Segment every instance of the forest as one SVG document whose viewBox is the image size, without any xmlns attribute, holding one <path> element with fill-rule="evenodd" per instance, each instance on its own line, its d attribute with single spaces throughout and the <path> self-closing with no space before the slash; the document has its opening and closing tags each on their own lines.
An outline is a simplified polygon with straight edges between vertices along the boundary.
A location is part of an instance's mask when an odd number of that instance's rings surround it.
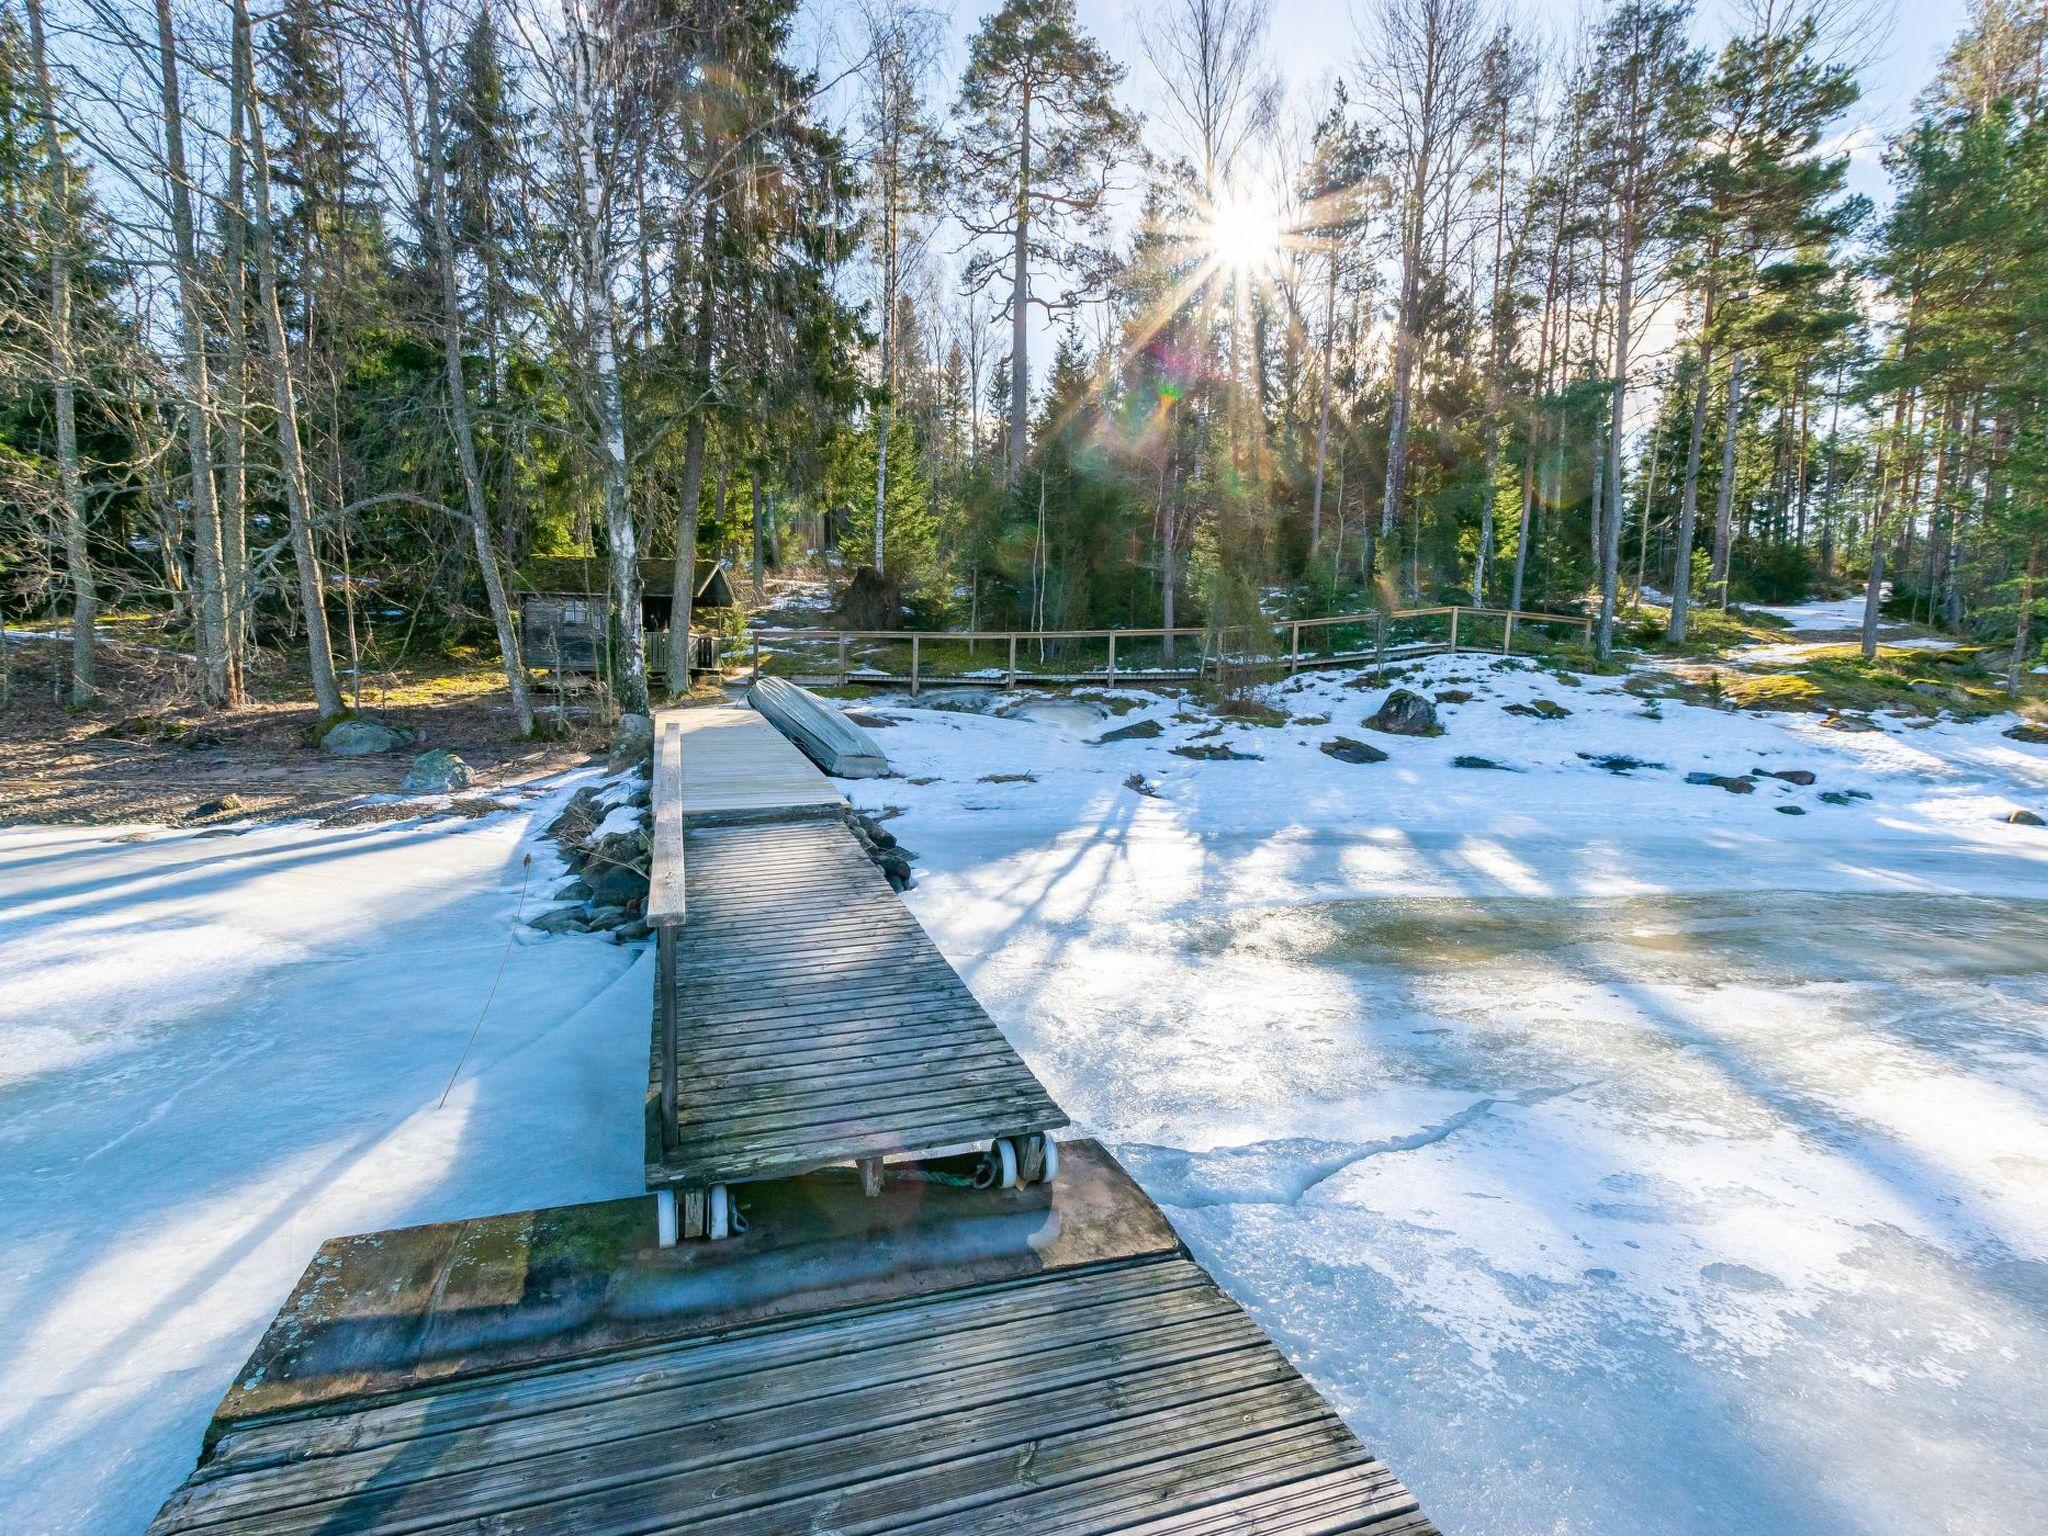
<svg viewBox="0 0 2048 1536">
<path fill-rule="evenodd" d="M 0 0 L 0 599 L 9 625 L 67 639 L 66 697 L 86 708 L 110 621 L 176 655 L 182 697 L 207 710 L 284 688 L 335 720 L 370 660 L 467 648 L 499 661 L 519 731 L 538 728 L 516 636 L 521 571 L 537 556 L 590 555 L 614 614 L 636 614 L 646 565 L 726 558 L 743 594 L 777 573 L 812 571 L 842 590 L 866 567 L 893 623 L 915 629 L 1209 626 L 1448 601 L 1591 616 L 1596 648 L 1686 646 L 1728 605 L 1864 592 L 1866 656 L 1886 610 L 1992 647 L 2013 691 L 2040 656 L 2048 527 L 2048 9 L 2040 0 L 1981 0 L 1882 158 L 1886 198 L 1851 191 L 1849 128 L 1883 18 L 1846 0 L 1740 0 L 1714 34 L 1686 0 L 1607 0 L 1569 23 L 1473 0 L 1358 0 L 1317 97 L 1284 89 L 1270 63 L 1270 0 L 1140 0 L 1141 58 L 1114 58 L 1067 0 L 1005 0 L 976 21 L 901 0 L 809 11 L 793 0 L 291 0 L 259 12 L 242 0 Z M 638 623 L 617 623 L 613 694 L 628 709 L 688 688 L 685 647 L 650 669 Z"/>
</svg>

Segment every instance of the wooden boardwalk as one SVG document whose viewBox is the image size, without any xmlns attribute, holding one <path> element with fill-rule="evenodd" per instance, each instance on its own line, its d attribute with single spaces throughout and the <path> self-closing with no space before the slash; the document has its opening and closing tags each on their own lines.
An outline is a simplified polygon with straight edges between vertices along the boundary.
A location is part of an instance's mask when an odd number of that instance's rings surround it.
<svg viewBox="0 0 2048 1536">
<path fill-rule="evenodd" d="M 842 823 L 835 819 L 743 827 L 692 828 L 684 834 L 687 920 L 677 934 L 673 1066 L 666 1057 L 660 1011 L 650 1058 L 648 1184 L 694 1187 L 793 1174 L 834 1163 L 1030 1135 L 1068 1122 Z M 685 804 L 692 778 L 685 758 Z"/>
<path fill-rule="evenodd" d="M 681 733 L 685 781 L 684 808 L 689 825 L 735 824 L 842 814 L 848 803 L 826 776 L 765 718 L 743 703 L 730 703 L 663 710 L 655 716 L 656 736 L 671 728 Z"/>
<path fill-rule="evenodd" d="M 850 1179 L 771 1186 L 793 1205 L 820 1212 L 826 1243 L 783 1221 L 729 1243 L 650 1251 L 646 1200 L 383 1233 L 326 1244 L 222 1407 L 201 1466 L 163 1508 L 151 1536 L 433 1531 L 789 1533 L 1121 1533 L 1342 1532 L 1426 1536 L 1434 1530 L 1414 1499 L 1181 1248 L 1157 1211 L 1099 1148 L 1077 1141 L 1059 1187 L 985 1193 L 930 1186 L 870 1202 Z M 761 1300 L 808 1284 L 809 1309 L 762 1312 Z M 877 1268 L 853 1233 L 863 1225 L 893 1263 Z"/>
</svg>

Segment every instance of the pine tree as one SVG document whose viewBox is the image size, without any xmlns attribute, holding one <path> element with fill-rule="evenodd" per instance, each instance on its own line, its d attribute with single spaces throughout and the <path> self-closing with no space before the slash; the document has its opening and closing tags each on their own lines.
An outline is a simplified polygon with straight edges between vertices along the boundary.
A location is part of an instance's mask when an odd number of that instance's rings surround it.
<svg viewBox="0 0 2048 1536">
<path fill-rule="evenodd" d="M 1080 30 L 1072 0 L 1007 0 L 972 36 L 956 116 L 955 172 L 962 195 L 961 221 L 980 240 L 1002 240 L 1007 250 L 978 249 L 969 261 L 965 281 L 976 292 L 1000 277 L 1007 287 L 1002 312 L 1011 323 L 1008 453 L 1011 479 L 1020 475 L 1028 453 L 1030 306 L 1052 313 L 1068 312 L 1103 278 L 1103 237 L 1113 172 L 1135 145 L 1135 127 L 1113 100 L 1125 72 Z M 1064 279 L 1064 287 L 1052 298 L 1034 289 L 1034 276 Z"/>
</svg>

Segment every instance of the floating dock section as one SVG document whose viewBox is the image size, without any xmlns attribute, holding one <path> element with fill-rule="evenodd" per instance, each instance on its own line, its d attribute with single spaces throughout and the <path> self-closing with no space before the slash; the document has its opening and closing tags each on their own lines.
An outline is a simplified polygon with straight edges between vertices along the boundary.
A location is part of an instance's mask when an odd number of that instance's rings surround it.
<svg viewBox="0 0 2048 1536">
<path fill-rule="evenodd" d="M 335 1239 L 323 1246 L 215 1414 L 198 1468 L 158 1514 L 150 1536 L 326 1536 L 342 1532 L 716 1533 L 721 1536 L 1274 1533 L 1433 1536 L 1417 1502 L 1190 1256 L 1158 1209 L 1098 1144 L 1048 1138 L 1065 1119 L 844 828 L 836 795 L 811 764 L 753 712 L 703 708 L 660 718 L 654 771 L 655 861 L 648 912 L 661 956 L 649 1105 L 649 1196 Z"/>
</svg>

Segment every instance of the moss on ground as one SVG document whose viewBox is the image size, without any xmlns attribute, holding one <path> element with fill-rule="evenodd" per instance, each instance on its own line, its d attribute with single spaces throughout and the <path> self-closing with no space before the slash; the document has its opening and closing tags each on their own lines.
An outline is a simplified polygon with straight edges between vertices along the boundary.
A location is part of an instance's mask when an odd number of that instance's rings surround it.
<svg viewBox="0 0 2048 1536">
<path fill-rule="evenodd" d="M 1929 716 L 1945 713 L 1970 718 L 2000 713 L 2012 707 L 1998 677 L 1970 658 L 1923 650 L 1881 647 L 1875 660 L 1866 662 L 1855 645 L 1822 647 L 1793 666 L 1777 670 L 1717 675 L 1722 697 L 1736 708 L 1788 712 L 1868 712 L 1880 710 Z"/>
</svg>

